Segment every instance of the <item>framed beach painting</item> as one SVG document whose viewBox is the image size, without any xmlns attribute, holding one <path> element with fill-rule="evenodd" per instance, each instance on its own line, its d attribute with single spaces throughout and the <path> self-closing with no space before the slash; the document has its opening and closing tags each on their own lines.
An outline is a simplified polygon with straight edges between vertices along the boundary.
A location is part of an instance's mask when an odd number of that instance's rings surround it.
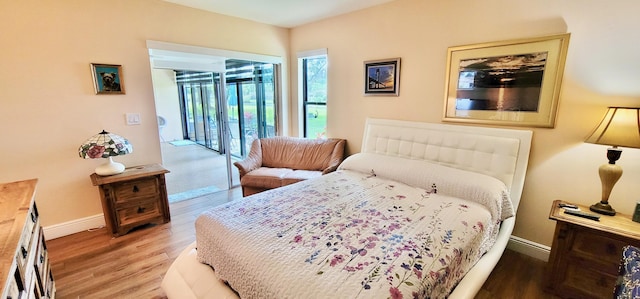
<svg viewBox="0 0 640 299">
<path fill-rule="evenodd" d="M 367 61 L 364 62 L 365 81 L 364 88 L 364 96 L 398 96 L 399 94 L 400 58 L 393 58 L 391 59 L 387 59 Z"/>
<path fill-rule="evenodd" d="M 444 116 L 443 121 L 478 123 L 483 124 L 537 127 L 554 127 L 556 114 L 570 35 L 569 33 L 559 35 L 452 47 L 448 49 Z"/>
<path fill-rule="evenodd" d="M 91 68 L 95 92 L 97 94 L 125 94 L 124 85 L 122 75 L 122 65 L 103 64 L 91 63 Z"/>
</svg>

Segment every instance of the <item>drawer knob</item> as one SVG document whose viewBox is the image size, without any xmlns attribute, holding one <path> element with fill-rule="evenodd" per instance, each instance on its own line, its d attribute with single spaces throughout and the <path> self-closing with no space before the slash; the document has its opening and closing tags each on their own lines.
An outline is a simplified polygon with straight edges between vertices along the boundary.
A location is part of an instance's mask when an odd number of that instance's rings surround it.
<svg viewBox="0 0 640 299">
<path fill-rule="evenodd" d="M 566 238 L 568 233 L 566 229 L 560 229 L 558 233 L 558 234 L 557 238 L 560 239 L 564 239 Z"/>
<path fill-rule="evenodd" d="M 27 250 L 23 247 L 25 246 L 21 246 L 21 253 L 24 259 L 25 258 L 26 258 L 28 254 Z"/>
<path fill-rule="evenodd" d="M 35 223 L 37 219 L 37 217 L 33 212 L 30 214 L 31 218 L 32 222 L 33 222 Z"/>
<path fill-rule="evenodd" d="M 144 212 L 145 210 L 146 209 L 142 207 L 138 207 L 137 212 L 138 214 L 139 212 L 139 214 Z"/>
<path fill-rule="evenodd" d="M 134 185 L 133 188 L 132 192 L 139 192 L 139 189 L 137 185 Z"/>
</svg>

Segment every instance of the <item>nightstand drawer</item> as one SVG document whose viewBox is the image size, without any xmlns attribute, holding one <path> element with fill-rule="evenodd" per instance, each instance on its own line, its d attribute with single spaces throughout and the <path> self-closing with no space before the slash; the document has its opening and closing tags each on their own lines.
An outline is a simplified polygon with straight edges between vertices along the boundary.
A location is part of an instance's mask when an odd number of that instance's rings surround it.
<svg viewBox="0 0 640 299">
<path fill-rule="evenodd" d="M 562 286 L 572 288 L 577 290 L 581 290 L 597 298 L 611 298 L 613 290 L 611 286 L 615 286 L 617 276 L 602 272 L 597 269 L 576 263 L 569 262 L 567 266 L 566 273 L 567 277 L 573 277 L 562 282 Z"/>
<path fill-rule="evenodd" d="M 133 200 L 137 200 L 142 197 L 155 196 L 159 193 L 159 185 L 157 180 L 154 176 L 149 178 L 145 178 L 132 181 L 113 184 L 113 187 L 115 195 L 116 203 L 122 203 L 127 202 Z"/>
<path fill-rule="evenodd" d="M 138 202 L 134 205 L 124 208 L 117 210 L 117 216 L 119 225 L 122 226 L 139 222 L 144 222 L 156 217 L 160 217 L 162 215 L 158 202 L 155 198 L 151 198 L 148 200 Z"/>
<path fill-rule="evenodd" d="M 572 245 L 571 252 L 580 255 L 589 260 L 596 260 L 612 266 L 607 269 L 612 275 L 616 275 L 618 270 L 617 264 L 619 264 L 622 252 L 622 248 L 626 245 L 629 245 L 627 240 L 627 242 L 613 238 L 611 235 L 606 236 L 579 229 L 576 232 L 575 239 Z"/>
</svg>

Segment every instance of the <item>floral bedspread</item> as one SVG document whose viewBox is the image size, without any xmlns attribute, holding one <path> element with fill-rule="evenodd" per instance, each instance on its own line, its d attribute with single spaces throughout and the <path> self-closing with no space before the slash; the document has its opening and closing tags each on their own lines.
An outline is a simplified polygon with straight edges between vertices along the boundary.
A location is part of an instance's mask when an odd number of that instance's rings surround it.
<svg viewBox="0 0 640 299">
<path fill-rule="evenodd" d="M 493 244 L 500 222 L 487 207 L 479 203 L 442 194 L 435 183 L 426 189 L 409 186 L 368 173 L 346 170 L 340 170 L 325 176 L 272 190 L 216 207 L 202 214 L 196 221 L 197 252 L 199 261 L 211 265 L 220 279 L 224 280 L 243 298 L 445 298 L 466 272 Z M 501 201 L 503 194 L 496 194 L 496 200 Z"/>
</svg>

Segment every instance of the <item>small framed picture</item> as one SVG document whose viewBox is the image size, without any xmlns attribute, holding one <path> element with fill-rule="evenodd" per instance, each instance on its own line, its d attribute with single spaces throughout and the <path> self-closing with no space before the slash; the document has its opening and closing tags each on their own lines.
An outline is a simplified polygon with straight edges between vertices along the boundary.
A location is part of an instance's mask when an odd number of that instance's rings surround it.
<svg viewBox="0 0 640 299">
<path fill-rule="evenodd" d="M 389 59 L 366 61 L 364 63 L 365 80 L 364 93 L 365 96 L 399 96 L 400 58 L 393 58 Z"/>
<path fill-rule="evenodd" d="M 122 69 L 122 65 L 101 64 L 91 63 L 91 67 L 95 90 L 96 94 L 125 94 L 124 83 L 123 85 Z"/>
</svg>

